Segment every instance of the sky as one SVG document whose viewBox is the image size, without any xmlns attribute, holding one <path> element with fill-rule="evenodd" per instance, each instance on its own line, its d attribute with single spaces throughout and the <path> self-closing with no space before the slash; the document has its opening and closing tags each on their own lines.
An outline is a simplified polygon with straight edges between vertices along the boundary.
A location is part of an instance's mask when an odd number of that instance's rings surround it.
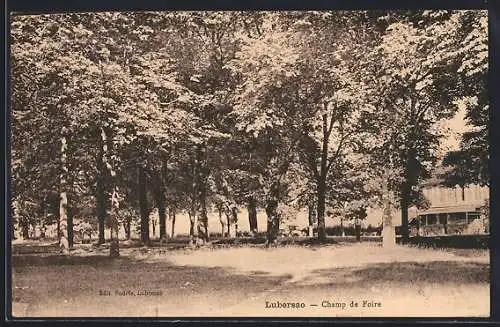
<svg viewBox="0 0 500 327">
<path fill-rule="evenodd" d="M 450 128 L 450 131 L 447 136 L 447 137 L 442 140 L 441 148 L 442 154 L 444 154 L 449 151 L 458 149 L 459 143 L 461 136 L 467 129 L 465 118 L 466 110 L 465 104 L 462 102 L 458 102 L 458 110 L 453 118 L 448 120 L 444 120 L 440 125 L 446 128 Z"/>
</svg>

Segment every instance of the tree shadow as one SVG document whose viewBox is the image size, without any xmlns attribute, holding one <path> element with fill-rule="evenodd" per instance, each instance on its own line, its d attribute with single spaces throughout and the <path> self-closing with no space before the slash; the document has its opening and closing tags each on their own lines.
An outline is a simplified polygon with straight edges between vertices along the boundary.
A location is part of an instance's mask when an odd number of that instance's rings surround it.
<svg viewBox="0 0 500 327">
<path fill-rule="evenodd" d="M 490 266 L 488 263 L 445 261 L 417 262 L 412 261 L 398 262 L 371 264 L 361 267 L 334 268 L 315 270 L 305 279 L 296 283 L 297 288 L 305 287 L 310 288 L 341 287 L 346 288 L 352 287 L 363 288 L 369 288 L 376 284 L 386 283 L 402 285 L 421 284 L 457 285 L 472 284 L 488 284 L 490 281 Z"/>
<path fill-rule="evenodd" d="M 15 255 L 26 254 L 49 253 L 53 253 L 59 251 L 59 246 L 57 242 L 47 243 L 38 243 L 32 242 L 34 243 L 24 244 L 13 244 L 12 247 L 12 254 Z"/>
<path fill-rule="evenodd" d="M 164 308 L 172 307 L 181 309 L 199 306 L 212 305 L 219 307 L 230 306 L 246 300 L 250 296 L 255 295 L 283 284 L 290 276 L 276 276 L 260 271 L 239 272 L 226 267 L 208 267 L 175 265 L 167 260 L 152 263 L 147 260 L 127 257 L 112 260 L 107 256 L 73 256 L 51 255 L 49 256 L 19 256 L 14 264 L 13 273 L 12 298 L 13 302 L 29 304 L 27 315 L 33 317 L 57 314 L 57 316 L 123 316 L 135 312 L 141 316 L 141 310 L 160 305 Z M 129 290 L 136 291 L 143 290 L 160 290 L 163 294 L 159 297 L 136 296 L 132 298 L 114 295 L 116 290 Z M 100 290 L 109 290 L 112 296 L 99 296 Z"/>
<path fill-rule="evenodd" d="M 49 266 L 78 265 L 90 265 L 94 266 L 99 265 L 111 265 L 114 261 L 127 260 L 129 259 L 123 256 L 112 260 L 109 255 L 88 255 L 84 256 L 78 255 L 69 255 L 61 254 L 45 253 L 43 254 L 13 255 L 12 258 L 12 267 Z"/>
</svg>

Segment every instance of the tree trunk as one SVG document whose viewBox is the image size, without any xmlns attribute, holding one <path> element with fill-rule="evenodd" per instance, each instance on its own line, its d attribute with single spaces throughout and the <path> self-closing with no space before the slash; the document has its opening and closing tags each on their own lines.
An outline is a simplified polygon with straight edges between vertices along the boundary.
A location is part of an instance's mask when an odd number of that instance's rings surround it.
<svg viewBox="0 0 500 327">
<path fill-rule="evenodd" d="M 254 236 L 256 235 L 258 231 L 257 210 L 255 201 L 256 200 L 252 197 L 251 196 L 248 202 L 248 208 L 247 206 L 248 211 L 248 215 L 249 221 L 250 231 L 253 235 Z"/>
<path fill-rule="evenodd" d="M 199 163 L 198 148 L 195 152 L 191 159 L 191 175 L 192 179 L 190 200 L 191 200 L 189 213 L 188 213 L 190 221 L 190 245 L 192 246 L 196 244 L 195 226 L 196 220 L 198 196 L 199 174 Z"/>
<path fill-rule="evenodd" d="M 149 227 L 149 211 L 147 197 L 146 175 L 144 167 L 139 167 L 138 170 L 139 179 L 138 182 L 138 191 L 140 211 L 141 215 L 140 226 L 140 240 L 142 245 L 148 246 L 150 242 Z"/>
<path fill-rule="evenodd" d="M 201 207 L 201 211 L 200 209 L 197 225 L 197 234 L 198 238 L 197 242 L 203 244 L 209 240 L 208 235 L 208 218 L 206 204 L 205 192 L 203 191 L 200 193 L 202 194 L 200 199 Z"/>
<path fill-rule="evenodd" d="M 195 228 L 196 218 L 195 212 L 192 211 L 188 213 L 190 222 L 190 245 L 194 245 L 196 242 Z"/>
<path fill-rule="evenodd" d="M 196 157 L 198 177 L 197 178 L 198 183 L 199 199 L 200 212 L 199 212 L 197 228 L 198 234 L 198 242 L 202 244 L 209 241 L 208 232 L 208 218 L 206 205 L 207 189 L 208 170 L 206 160 L 206 149 L 205 145 L 199 145 L 196 150 Z"/>
<path fill-rule="evenodd" d="M 198 220 L 197 229 L 198 239 L 198 243 L 204 244 L 204 243 L 208 242 L 209 239 L 208 234 L 208 218 L 206 204 L 206 183 L 203 183 L 203 185 L 201 185 L 200 200 L 200 204 L 201 206 L 199 215 Z"/>
<path fill-rule="evenodd" d="M 104 141 L 101 137 L 100 151 L 97 166 L 98 166 L 97 187 L 96 202 L 97 206 L 98 224 L 98 244 L 105 244 L 105 225 L 107 214 L 107 201 L 106 178 L 106 168 L 104 164 L 104 149 L 105 145 L 102 143 Z"/>
<path fill-rule="evenodd" d="M 314 235 L 314 225 L 316 217 L 315 216 L 314 204 L 312 203 L 311 202 L 308 206 L 308 224 L 309 222 L 308 231 L 308 235 L 309 237 L 313 237 Z"/>
<path fill-rule="evenodd" d="M 131 240 L 131 223 L 130 219 L 127 219 L 124 223 L 124 229 L 126 237 L 127 240 Z"/>
<path fill-rule="evenodd" d="M 197 243 L 199 244 L 203 244 L 207 242 L 208 242 L 208 235 L 207 230 L 208 218 L 207 214 L 206 209 L 202 207 L 198 218 L 197 231 Z"/>
<path fill-rule="evenodd" d="M 465 187 L 463 186 L 461 186 L 461 189 L 462 201 L 465 201 Z"/>
<path fill-rule="evenodd" d="M 221 206 L 219 204 L 218 209 L 219 219 L 221 226 L 221 237 L 224 237 L 225 229 L 225 223 L 223 217 L 223 210 Z"/>
<path fill-rule="evenodd" d="M 165 189 L 164 176 L 166 175 L 166 171 L 167 167 L 165 162 L 163 162 L 160 173 L 158 176 L 159 187 L 157 191 L 156 198 L 156 202 L 158 209 L 159 219 L 160 239 L 164 240 L 167 236 L 166 225 L 167 216 L 166 209 L 166 200 Z"/>
<path fill-rule="evenodd" d="M 40 238 L 43 239 L 46 237 L 46 228 L 45 223 L 42 223 L 41 229 Z"/>
<path fill-rule="evenodd" d="M 325 208 L 326 196 L 326 184 L 328 165 L 327 166 L 328 156 L 329 130 L 328 121 L 328 117 L 326 113 L 322 114 L 323 127 L 322 125 L 323 134 L 320 167 L 319 175 L 317 181 L 317 208 L 318 230 L 318 240 L 322 241 L 326 240 Z"/>
<path fill-rule="evenodd" d="M 59 239 L 59 245 L 61 249 L 62 252 L 66 252 L 69 250 L 68 235 L 67 212 L 67 195 L 64 191 L 60 193 L 60 220 L 59 224 L 60 228 Z"/>
<path fill-rule="evenodd" d="M 227 211 L 226 215 L 227 221 L 227 237 L 231 237 L 230 227 L 231 225 L 231 218 L 232 212 L 230 208 L 228 207 L 227 206 Z"/>
<path fill-rule="evenodd" d="M 392 199 L 390 191 L 388 187 L 388 173 L 386 173 L 383 183 L 382 194 L 384 198 L 384 206 L 382 223 L 383 223 L 382 235 L 383 239 L 383 248 L 393 248 L 396 244 L 396 240 L 395 229 L 393 225 L 392 208 Z"/>
<path fill-rule="evenodd" d="M 68 220 L 67 209 L 68 205 L 67 192 L 67 177 L 68 171 L 66 159 L 67 153 L 67 142 L 65 134 L 65 129 L 63 126 L 63 131 L 61 137 L 61 146 L 60 151 L 61 159 L 60 190 L 59 217 L 59 224 L 60 230 L 59 245 L 62 252 L 67 253 L 69 252 L 68 229 Z"/>
<path fill-rule="evenodd" d="M 360 242 L 361 240 L 361 225 L 360 225 L 356 223 L 355 225 L 355 229 L 356 241 Z"/>
<path fill-rule="evenodd" d="M 110 257 L 114 258 L 120 256 L 119 249 L 119 224 L 116 215 L 118 207 L 118 194 L 115 186 L 111 198 L 111 211 L 109 216 L 110 234 L 111 241 L 110 246 Z"/>
<path fill-rule="evenodd" d="M 166 215 L 165 197 L 164 190 L 162 187 L 158 195 L 157 202 L 159 218 L 160 239 L 166 239 L 167 235 L 166 226 L 166 219 L 167 219 Z"/>
<path fill-rule="evenodd" d="M 18 239 L 16 238 L 15 229 L 15 223 L 12 219 L 11 222 L 9 225 L 9 231 L 11 239 L 11 241 Z"/>
<path fill-rule="evenodd" d="M 174 230 L 175 232 L 175 227 L 176 213 L 176 209 L 174 208 L 170 208 L 169 210 L 169 214 L 172 220 L 171 231 L 171 237 L 173 238 L 175 235 Z"/>
<path fill-rule="evenodd" d="M 318 193 L 317 210 L 317 219 L 318 225 L 317 229 L 318 235 L 318 240 L 322 241 L 326 240 L 326 235 L 325 212 L 325 196 L 326 198 L 325 189 L 325 181 L 321 180 L 318 184 L 317 195 Z"/>
<path fill-rule="evenodd" d="M 102 181 L 98 180 L 97 191 L 97 201 L 98 223 L 98 244 L 105 244 L 105 225 L 107 213 L 106 198 L 106 191 Z"/>
<path fill-rule="evenodd" d="M 235 237 L 238 237 L 238 207 L 237 209 L 236 205 L 233 205 L 231 212 L 231 221 L 234 225 L 234 232 Z"/>
<path fill-rule="evenodd" d="M 279 230 L 279 217 L 277 211 L 278 203 L 276 200 L 272 200 L 267 203 L 266 209 L 267 221 L 267 245 L 270 245 L 276 241 Z"/>
<path fill-rule="evenodd" d="M 108 216 L 107 214 L 108 221 L 108 225 L 110 228 L 110 257 L 113 258 L 119 257 L 119 225 L 117 217 L 117 213 L 119 206 L 119 202 L 117 189 L 115 180 L 116 178 L 112 163 L 107 159 L 111 156 L 109 154 L 113 149 L 113 143 L 112 138 L 108 138 L 104 129 L 105 128 L 101 128 L 102 152 L 102 157 L 103 167 L 106 167 L 107 170 L 105 176 L 109 176 L 109 180 L 112 187 L 112 192 L 110 198 L 110 206 L 109 204 L 110 211 Z"/>
<path fill-rule="evenodd" d="M 72 249 L 74 245 L 74 237 L 73 224 L 74 210 L 73 206 L 68 206 L 68 212 L 67 227 L 68 243 L 69 249 Z"/>
<path fill-rule="evenodd" d="M 59 240 L 61 236 L 60 220 L 59 215 L 59 210 L 58 210 L 56 218 L 57 219 L 56 221 L 57 235 L 57 239 Z"/>
<path fill-rule="evenodd" d="M 21 225 L 22 233 L 22 238 L 25 240 L 29 239 L 29 224 L 26 219 L 26 221 L 24 221 L 19 225 Z"/>
<path fill-rule="evenodd" d="M 401 231 L 402 243 L 404 244 L 408 242 L 409 238 L 409 217 L 408 213 L 409 205 L 409 199 L 410 195 L 409 193 L 409 189 L 406 185 L 405 187 L 404 185 L 400 203 L 401 205 Z"/>
</svg>

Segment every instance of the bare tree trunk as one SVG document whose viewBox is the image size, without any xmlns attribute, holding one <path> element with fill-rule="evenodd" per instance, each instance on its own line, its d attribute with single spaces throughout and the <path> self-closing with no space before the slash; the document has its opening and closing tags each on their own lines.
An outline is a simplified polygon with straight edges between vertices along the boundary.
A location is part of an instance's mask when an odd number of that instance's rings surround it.
<svg viewBox="0 0 500 327">
<path fill-rule="evenodd" d="M 59 229 L 60 227 L 59 245 L 62 252 L 67 253 L 69 252 L 68 229 L 68 222 L 67 209 L 68 205 L 67 192 L 67 177 L 68 171 L 66 159 L 67 155 L 67 148 L 66 129 L 64 126 L 62 129 L 60 155 L 61 164 L 60 185 L 60 192 L 59 215 Z"/>
<path fill-rule="evenodd" d="M 40 226 L 40 239 L 44 239 L 45 237 L 45 219 L 47 215 L 46 204 L 47 201 L 46 196 L 44 196 L 41 203 L 40 214 L 42 218 L 39 220 Z"/>
<path fill-rule="evenodd" d="M 197 230 L 198 239 L 197 242 L 203 244 L 207 242 L 208 242 L 208 218 L 206 204 L 206 192 L 205 187 L 207 185 L 201 185 L 202 191 L 201 189 L 200 196 L 200 202 L 201 206 L 198 219 Z"/>
<path fill-rule="evenodd" d="M 160 239 L 166 239 L 167 235 L 166 224 L 167 215 L 166 211 L 165 200 L 164 202 L 165 196 L 164 191 L 161 191 L 159 195 L 158 196 L 157 202 L 159 217 L 159 219 Z"/>
<path fill-rule="evenodd" d="M 219 220 L 221 225 L 221 237 L 224 237 L 225 229 L 225 223 L 223 217 L 223 210 L 222 205 L 218 205 L 217 207 L 219 216 Z"/>
<path fill-rule="evenodd" d="M 14 217 L 18 217 L 17 216 L 15 213 L 13 216 L 12 214 L 12 218 L 9 225 L 9 229 L 10 237 L 11 241 L 16 240 L 16 228 L 15 224 L 16 222 Z"/>
<path fill-rule="evenodd" d="M 59 215 L 59 209 L 56 217 L 57 221 L 56 219 L 57 231 L 57 239 L 59 240 L 61 236 L 60 220 Z M 28 227 L 29 229 L 29 224 Z"/>
<path fill-rule="evenodd" d="M 98 244 L 105 244 L 105 225 L 107 214 L 106 196 L 106 192 L 105 187 L 103 181 L 99 177 L 97 184 L 97 201 L 98 223 Z"/>
<path fill-rule="evenodd" d="M 105 137 L 103 140 L 102 135 L 100 141 L 101 143 L 99 157 L 97 161 L 97 166 L 98 170 L 97 174 L 97 190 L 96 199 L 98 219 L 98 244 L 105 244 L 105 226 L 107 215 L 107 198 L 106 181 L 106 177 L 107 169 L 104 163 L 104 157 L 105 143 L 104 145 Z"/>
<path fill-rule="evenodd" d="M 322 116 L 323 126 L 323 135 L 321 155 L 319 177 L 317 181 L 317 208 L 318 230 L 318 240 L 323 241 L 326 239 L 325 211 L 326 193 L 326 182 L 328 170 L 328 151 L 329 135 L 328 116 L 325 112 Z"/>
<path fill-rule="evenodd" d="M 255 200 L 253 197 L 250 197 L 248 203 L 247 210 L 248 208 L 248 214 L 250 230 L 254 237 L 256 235 L 258 231 L 257 210 Z"/>
<path fill-rule="evenodd" d="M 22 230 L 22 238 L 25 240 L 29 239 L 29 225 L 28 220 L 23 218 L 21 221 L 20 225 Z"/>
<path fill-rule="evenodd" d="M 171 229 L 171 237 L 173 238 L 175 235 L 175 227 L 176 213 L 176 209 L 172 207 L 169 210 L 169 214 L 172 220 Z"/>
<path fill-rule="evenodd" d="M 201 185 L 200 200 L 200 205 L 201 207 L 199 213 L 197 224 L 197 244 L 203 244 L 207 242 L 208 242 L 208 218 L 206 204 L 206 200 L 205 185 Z"/>
<path fill-rule="evenodd" d="M 230 228 L 231 224 L 231 220 L 232 212 L 228 205 L 226 209 L 227 228 L 227 237 L 231 237 L 231 232 Z"/>
<path fill-rule="evenodd" d="M 74 236 L 73 225 L 74 209 L 72 205 L 68 206 L 67 226 L 68 244 L 69 249 L 72 249 L 74 245 Z"/>
<path fill-rule="evenodd" d="M 108 217 L 108 224 L 110 228 L 110 236 L 111 240 L 110 245 L 110 257 L 112 258 L 119 257 L 119 225 L 117 217 L 117 213 L 119 206 L 119 201 L 117 189 L 115 181 L 115 176 L 116 174 L 110 161 L 108 160 L 109 152 L 112 151 L 112 138 L 108 139 L 104 128 L 101 128 L 101 137 L 103 145 L 103 162 L 108 171 L 112 185 L 112 191 L 110 199 L 110 211 Z"/>
<path fill-rule="evenodd" d="M 325 182 L 326 181 L 322 180 L 318 182 L 318 198 L 317 207 L 318 235 L 318 239 L 323 242 L 326 238 L 325 212 L 325 207 L 326 187 Z"/>
<path fill-rule="evenodd" d="M 279 217 L 277 211 L 278 203 L 276 200 L 272 200 L 267 203 L 266 209 L 267 219 L 267 245 L 270 245 L 276 241 L 279 230 Z"/>
<path fill-rule="evenodd" d="M 355 225 L 355 231 L 356 241 L 360 242 L 361 240 L 361 224 L 360 226 L 357 222 Z"/>
<path fill-rule="evenodd" d="M 193 157 L 191 157 L 191 175 L 192 179 L 191 192 L 191 196 L 190 210 L 188 214 L 190 221 L 190 245 L 192 246 L 196 244 L 196 234 L 195 229 L 197 209 L 198 204 L 199 168 L 199 160 L 198 151 L 197 149 Z"/>
<path fill-rule="evenodd" d="M 159 185 L 156 194 L 156 203 L 158 208 L 159 222 L 160 235 L 160 239 L 164 240 L 167 236 L 166 225 L 167 216 L 166 209 L 165 184 L 164 179 L 166 167 L 165 161 L 162 165 L 161 171 L 158 175 L 158 181 Z"/>
<path fill-rule="evenodd" d="M 44 222 L 42 222 L 41 231 L 40 238 L 43 239 L 46 237 L 46 227 Z"/>
<path fill-rule="evenodd" d="M 402 241 L 403 243 L 407 243 L 409 239 L 409 214 L 408 214 L 410 198 L 410 192 L 409 187 L 406 183 L 403 187 L 403 191 L 401 197 L 400 206 L 401 204 L 401 225 Z"/>
<path fill-rule="evenodd" d="M 208 219 L 206 209 L 202 208 L 199 215 L 198 219 L 197 230 L 197 244 L 203 244 L 207 242 L 208 242 L 207 227 L 207 223 Z"/>
<path fill-rule="evenodd" d="M 396 243 L 396 239 L 395 230 L 393 225 L 392 208 L 392 199 L 390 191 L 388 187 L 388 173 L 386 173 L 384 177 L 382 193 L 383 193 L 384 200 L 383 223 L 382 235 L 383 237 L 383 248 L 393 248 Z"/>
<path fill-rule="evenodd" d="M 196 222 L 196 215 L 194 211 L 191 211 L 187 214 L 189 215 L 190 225 L 190 244 L 191 246 L 195 244 L 196 244 L 195 224 Z"/>
<path fill-rule="evenodd" d="M 235 238 L 236 237 L 238 237 L 238 209 L 235 204 L 232 208 L 232 222 L 234 225 Z"/>
<path fill-rule="evenodd" d="M 138 170 L 139 179 L 138 181 L 139 203 L 141 215 L 140 228 L 140 236 L 141 244 L 148 246 L 150 242 L 149 227 L 149 211 L 147 197 L 146 175 L 145 171 L 143 167 L 139 167 Z"/>
<path fill-rule="evenodd" d="M 128 219 L 124 222 L 124 229 L 127 241 L 131 239 L 131 223 L 130 219 L 126 218 Z"/>
<path fill-rule="evenodd" d="M 200 212 L 199 212 L 197 228 L 198 234 L 198 238 L 197 242 L 203 244 L 209 241 L 208 232 L 208 218 L 206 205 L 207 189 L 208 170 L 206 160 L 206 148 L 203 144 L 203 146 L 198 146 L 196 150 L 196 159 L 198 167 L 197 172 L 198 170 L 198 183 Z"/>
<path fill-rule="evenodd" d="M 118 220 L 116 216 L 116 212 L 119 204 L 118 195 L 116 188 L 114 186 L 113 191 L 111 198 L 111 211 L 109 216 L 110 234 L 111 239 L 110 248 L 110 257 L 119 257 L 120 253 L 119 252 L 119 227 Z"/>
<path fill-rule="evenodd" d="M 308 218 L 309 226 L 308 235 L 309 237 L 313 237 L 314 235 L 314 229 L 313 227 L 315 222 L 316 216 L 314 205 L 315 204 L 311 203 L 308 206 Z"/>
</svg>

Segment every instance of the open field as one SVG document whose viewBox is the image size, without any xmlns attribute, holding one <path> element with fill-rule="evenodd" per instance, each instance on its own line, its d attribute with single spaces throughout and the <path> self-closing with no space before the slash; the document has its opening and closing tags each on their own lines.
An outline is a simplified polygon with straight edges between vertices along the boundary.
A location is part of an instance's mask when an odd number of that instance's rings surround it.
<svg viewBox="0 0 500 327">
<path fill-rule="evenodd" d="M 485 250 L 432 250 L 399 246 L 391 250 L 384 249 L 375 242 L 356 244 L 343 244 L 304 247 L 293 245 L 267 249 L 261 246 L 169 250 L 165 247 L 141 248 L 121 248 L 122 258 L 110 260 L 105 249 L 78 249 L 69 256 L 39 252 L 13 255 L 13 312 L 15 316 L 193 316 L 413 316 L 453 317 L 468 316 L 489 317 L 489 252 Z M 304 303 L 304 308 L 266 308 L 266 300 L 269 307 L 282 302 Z"/>
</svg>

